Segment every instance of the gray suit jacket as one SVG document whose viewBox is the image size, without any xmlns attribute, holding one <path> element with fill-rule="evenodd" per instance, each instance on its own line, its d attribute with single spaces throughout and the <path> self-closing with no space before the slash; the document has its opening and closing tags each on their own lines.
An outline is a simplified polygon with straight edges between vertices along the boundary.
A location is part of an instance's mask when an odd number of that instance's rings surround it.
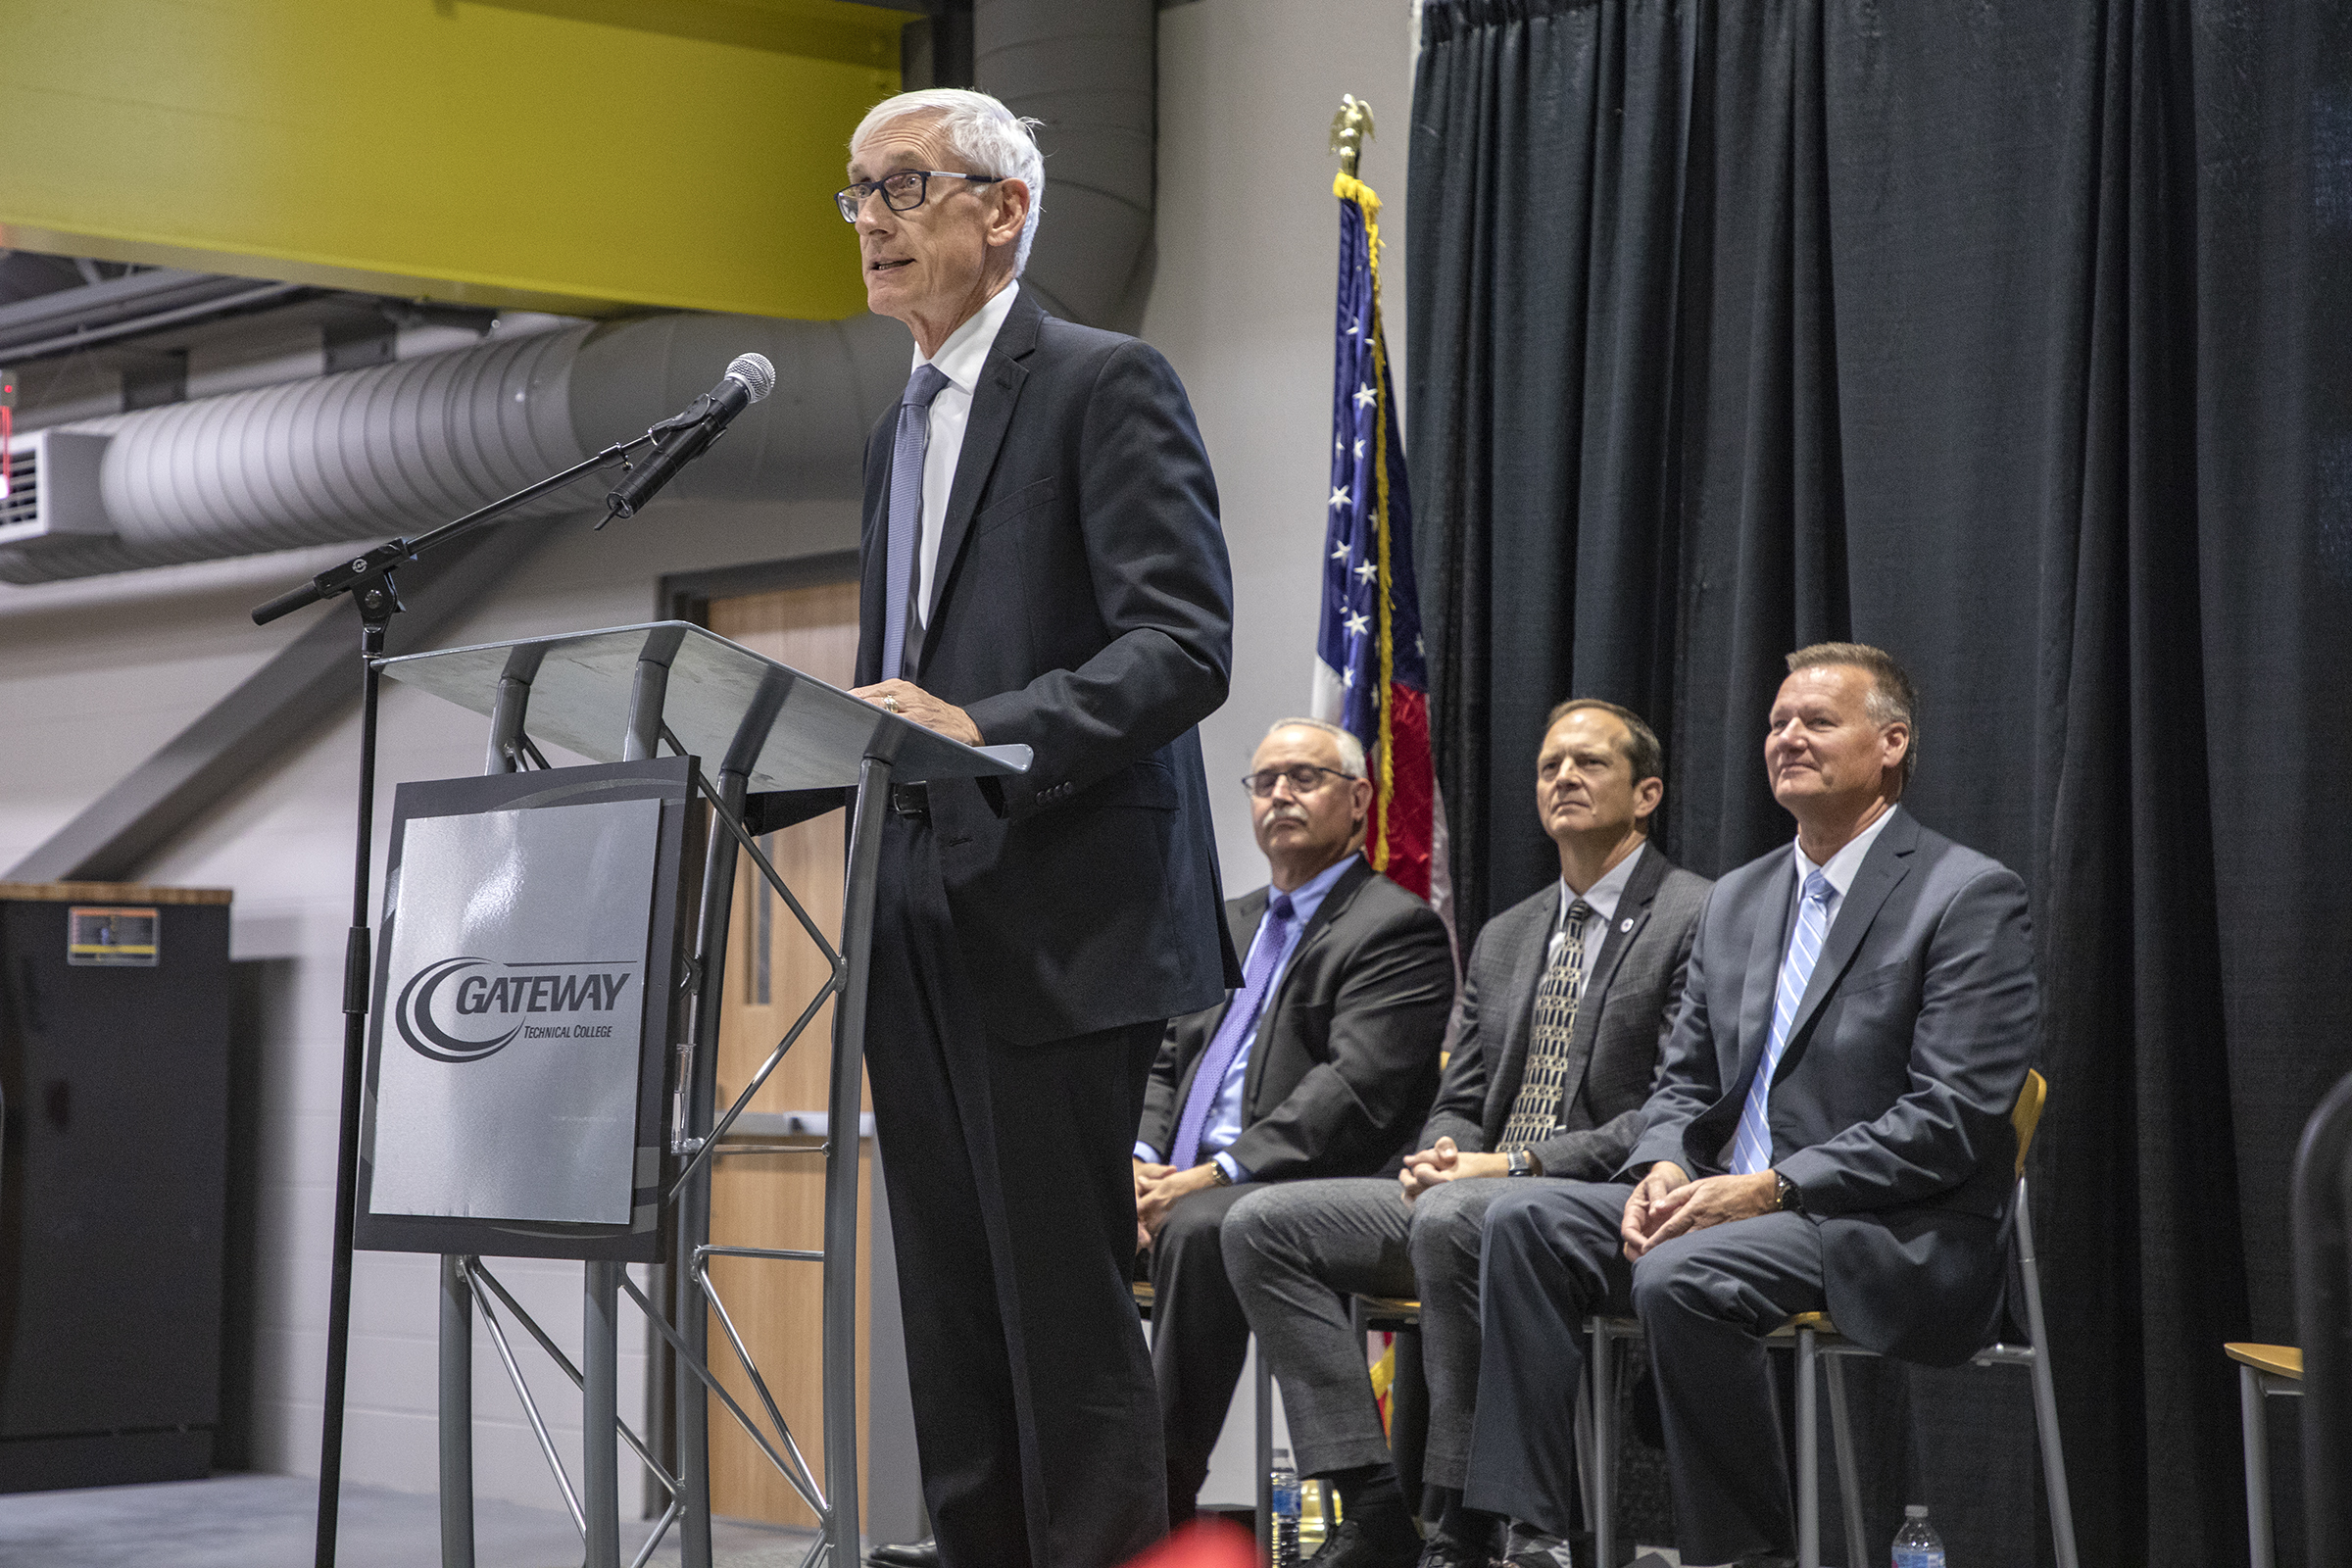
<svg viewBox="0 0 2352 1568">
<path fill-rule="evenodd" d="M 2017 1148 L 2008 1116 L 2037 1051 L 2037 1004 L 2025 887 L 2005 866 L 1929 830 L 1900 810 L 1872 846 L 1838 911 L 1802 1000 L 1767 1102 L 1775 1166 L 1796 1184 L 1821 1236 L 1829 1309 L 1842 1333 L 1872 1349 L 1931 1364 L 1956 1364 L 1996 1335 L 2005 1293 L 2006 1234 Z M 1718 1173 L 1765 1048 L 1796 887 L 1792 856 L 1783 847 L 1724 876 L 1707 905 L 1690 958 L 1687 996 L 1629 1172 L 1666 1158 L 1695 1176 Z"/>
<path fill-rule="evenodd" d="M 1674 865 L 1654 845 L 1645 847 L 1621 898 L 1583 997 L 1572 1035 L 1566 1102 L 1554 1132 L 1531 1150 L 1545 1174 L 1598 1180 L 1615 1171 L 1642 1133 L 1641 1107 L 1657 1080 L 1661 1050 L 1680 1003 L 1692 937 L 1710 883 Z M 1445 1135 L 1466 1152 L 1497 1149 L 1525 1071 L 1535 999 L 1559 904 L 1556 883 L 1493 918 L 1478 937 L 1456 1008 L 1448 1065 L 1418 1149 Z"/>
</svg>

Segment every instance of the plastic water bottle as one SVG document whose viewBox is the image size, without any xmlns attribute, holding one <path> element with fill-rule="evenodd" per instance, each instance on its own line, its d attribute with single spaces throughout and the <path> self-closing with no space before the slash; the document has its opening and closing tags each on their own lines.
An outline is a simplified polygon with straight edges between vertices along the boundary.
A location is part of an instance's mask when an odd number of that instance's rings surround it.
<svg viewBox="0 0 2352 1568">
<path fill-rule="evenodd" d="M 1946 1560 L 1942 1543 L 1928 1521 L 1928 1508 L 1923 1504 L 1908 1504 L 1905 1509 L 1905 1522 L 1893 1540 L 1891 1551 L 1892 1568 L 1945 1568 Z"/>
<path fill-rule="evenodd" d="M 1296 1568 L 1299 1561 L 1300 1484 L 1289 1449 L 1273 1449 L 1270 1477 L 1272 1518 L 1271 1568 Z"/>
</svg>

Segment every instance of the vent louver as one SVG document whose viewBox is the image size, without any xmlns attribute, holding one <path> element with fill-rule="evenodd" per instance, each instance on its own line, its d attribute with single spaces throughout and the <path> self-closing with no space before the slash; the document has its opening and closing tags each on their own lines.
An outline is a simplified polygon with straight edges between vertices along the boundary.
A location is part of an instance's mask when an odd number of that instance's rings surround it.
<svg viewBox="0 0 2352 1568">
<path fill-rule="evenodd" d="M 24 543 L 62 536 L 80 538 L 111 533 L 100 489 L 100 464 L 110 438 L 106 434 L 62 430 L 36 431 L 11 441 L 9 493 L 0 498 L 0 545 Z"/>
</svg>

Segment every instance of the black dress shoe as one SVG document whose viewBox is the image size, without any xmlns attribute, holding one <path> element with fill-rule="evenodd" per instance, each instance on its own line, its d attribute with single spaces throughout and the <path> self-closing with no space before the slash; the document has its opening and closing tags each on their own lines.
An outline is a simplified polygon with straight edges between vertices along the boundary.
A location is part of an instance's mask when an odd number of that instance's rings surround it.
<svg viewBox="0 0 2352 1568">
<path fill-rule="evenodd" d="M 925 1538 L 918 1542 L 876 1546 L 867 1554 L 866 1561 L 875 1568 L 940 1568 L 941 1556 L 935 1538 Z"/>
<path fill-rule="evenodd" d="M 1422 1558 L 1423 1543 L 1402 1509 L 1393 1508 L 1348 1515 L 1307 1563 L 1310 1568 L 1415 1568 Z"/>
</svg>

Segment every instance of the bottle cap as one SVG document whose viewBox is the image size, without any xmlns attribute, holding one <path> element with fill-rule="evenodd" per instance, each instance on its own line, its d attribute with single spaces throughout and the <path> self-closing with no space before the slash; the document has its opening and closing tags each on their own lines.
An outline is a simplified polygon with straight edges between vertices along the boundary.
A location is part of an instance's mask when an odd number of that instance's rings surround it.
<svg viewBox="0 0 2352 1568">
<path fill-rule="evenodd" d="M 1925 1519 L 1929 1512 L 1927 1505 L 1912 1503 L 1905 1506 L 1905 1518 L 1910 1519 Z"/>
</svg>

